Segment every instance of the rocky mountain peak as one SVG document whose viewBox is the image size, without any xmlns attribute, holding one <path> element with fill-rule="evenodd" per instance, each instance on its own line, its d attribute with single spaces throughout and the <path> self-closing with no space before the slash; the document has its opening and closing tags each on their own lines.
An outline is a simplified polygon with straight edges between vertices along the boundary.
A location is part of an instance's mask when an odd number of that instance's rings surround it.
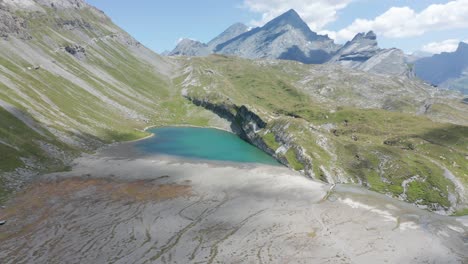
<svg viewBox="0 0 468 264">
<path fill-rule="evenodd" d="M 347 67 L 369 72 L 388 75 L 404 75 L 408 74 L 408 68 L 406 65 L 404 53 L 400 50 L 396 49 L 383 49 L 379 48 L 376 34 L 372 31 L 366 32 L 368 33 L 362 32 L 357 34 L 352 40 L 347 42 L 336 54 L 330 61 L 329 63 L 335 63 Z"/>
<path fill-rule="evenodd" d="M 468 52 L 468 44 L 464 42 L 460 42 L 456 51 L 457 52 Z"/>
<path fill-rule="evenodd" d="M 378 39 L 377 38 L 376 34 L 372 31 L 369 31 L 365 36 L 366 39 L 374 40 Z"/>
<path fill-rule="evenodd" d="M 179 45 L 181 46 L 194 44 L 198 43 L 202 43 L 200 42 L 192 39 L 186 38 L 184 38 L 178 42 L 178 47 Z"/>
<path fill-rule="evenodd" d="M 293 22 L 303 22 L 303 21 L 300 16 L 294 9 L 290 9 L 281 15 L 271 21 L 278 21 L 283 20 Z"/>
<path fill-rule="evenodd" d="M 295 10 L 291 9 L 272 20 L 263 26 L 255 28 L 227 41 L 216 46 L 214 50 L 215 53 L 238 56 L 252 59 L 261 58 L 275 59 L 294 60 L 310 64 L 310 63 L 319 64 L 328 61 L 341 46 L 334 43 L 331 39 L 326 36 L 319 35 L 311 30 Z"/>
<path fill-rule="evenodd" d="M 375 41 L 376 45 L 377 43 L 377 38 L 376 34 L 372 31 L 366 32 L 368 33 L 363 32 L 356 34 L 354 38 L 350 41 L 353 42 L 354 42 L 362 40 L 366 40 Z"/>
<path fill-rule="evenodd" d="M 346 67 L 382 74 L 392 74 L 399 75 L 406 74 L 408 69 L 403 51 L 394 49 L 380 49 L 377 40 L 377 35 L 372 31 L 358 33 L 352 40 L 347 42 L 344 46 L 335 44 L 328 36 L 319 35 L 311 30 L 307 24 L 293 8 L 275 18 L 263 26 L 248 30 L 246 26 L 240 23 L 234 24 L 207 44 L 186 40 L 182 41 L 170 55 L 203 56 L 213 53 L 231 55 L 253 59 L 272 59 L 293 60 L 308 64 L 320 64 L 324 63 L 339 64 Z"/>
<path fill-rule="evenodd" d="M 381 51 L 376 40 L 377 39 L 376 35 L 372 30 L 367 33 L 361 32 L 356 35 L 352 40 L 347 42 L 338 52 L 331 61 L 336 62 L 340 61 L 347 66 L 356 67 L 376 54 Z"/>
<path fill-rule="evenodd" d="M 290 9 L 290 10 L 286 12 L 274 19 L 267 23 L 264 27 L 264 29 L 268 29 L 277 28 L 288 25 L 294 28 L 300 29 L 301 31 L 309 33 L 313 33 L 312 32 L 308 26 L 294 9 Z"/>
<path fill-rule="evenodd" d="M 186 38 L 184 38 L 179 42 L 174 50 L 167 55 L 172 56 L 204 56 L 209 54 L 210 52 L 207 45 L 198 41 Z"/>
</svg>

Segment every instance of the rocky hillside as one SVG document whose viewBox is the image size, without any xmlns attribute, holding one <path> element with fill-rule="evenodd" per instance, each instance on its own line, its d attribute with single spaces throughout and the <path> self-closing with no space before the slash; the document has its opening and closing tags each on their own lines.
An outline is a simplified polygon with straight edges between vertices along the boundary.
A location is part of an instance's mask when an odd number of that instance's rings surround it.
<svg viewBox="0 0 468 264">
<path fill-rule="evenodd" d="M 328 63 L 341 65 L 347 67 L 364 71 L 375 73 L 394 75 L 408 75 L 410 70 L 405 61 L 405 56 L 402 50 L 394 49 L 382 49 L 378 47 L 377 38 L 374 32 L 371 31 L 367 33 L 358 33 L 352 40 L 347 42 L 334 56 Z"/>
<path fill-rule="evenodd" d="M 1 194 L 16 189 L 33 178 L 34 174 L 65 169 L 74 157 L 110 142 L 136 139 L 147 135 L 142 129 L 151 125 L 185 124 L 211 126 L 228 122 L 236 133 L 290 167 L 316 179 L 328 182 L 354 182 L 379 192 L 444 213 L 452 213 L 466 207 L 467 165 L 468 106 L 459 95 L 440 91 L 404 76 L 381 76 L 332 64 L 320 65 L 306 65 L 297 62 L 276 60 L 250 60 L 220 55 L 197 58 L 163 58 L 150 51 L 118 27 L 100 11 L 79 0 L 27 0 L 21 1 L 5 0 L 1 2 L 0 77 L 0 154 Z M 294 13 L 290 12 L 282 18 L 259 29 L 249 31 L 237 37 L 253 40 L 280 27 L 292 29 L 302 38 L 315 38 L 320 44 L 329 43 L 330 51 L 338 48 L 327 38 L 309 32 Z M 366 61 L 371 61 L 380 56 L 393 56 L 380 51 Z M 353 49 L 348 45 L 348 53 L 342 52 L 342 57 L 352 58 Z M 272 40 L 270 45 L 281 50 L 279 42 Z M 222 43 L 216 49 L 223 49 Z"/>
<path fill-rule="evenodd" d="M 468 96 L 468 43 L 461 42 L 455 52 L 446 52 L 429 57 L 420 59 L 414 62 L 414 69 L 416 76 L 431 84 L 439 86 L 443 88 L 451 89 L 460 91 Z"/>
<path fill-rule="evenodd" d="M 318 180 L 334 183 L 357 183 L 379 192 L 443 213 L 452 213 L 465 207 L 468 196 L 465 187 L 468 183 L 467 164 L 468 106 L 462 103 L 459 97 L 448 98 L 431 87 L 404 77 L 388 77 L 350 70 L 334 65 L 304 65 L 299 63 L 276 61 L 254 61 L 218 56 L 185 60 L 186 74 L 179 81 L 183 92 L 190 101 L 215 113 L 231 122 L 233 131 L 290 167 Z"/>
<path fill-rule="evenodd" d="M 178 66 L 146 48 L 118 27 L 100 11 L 80 0 L 25 0 L 19 1 L 5 0 L 0 2 L 0 121 L 0 172 L 3 176 L 0 182 L 9 189 L 16 189 L 35 174 L 53 170 L 63 170 L 72 158 L 82 151 L 89 151 L 107 142 L 136 139 L 146 135 L 140 130 L 149 124 L 162 123 L 185 122 L 187 103 L 181 99 L 174 99 L 170 76 Z M 4 189 L 0 186 L 0 197 Z"/>
<path fill-rule="evenodd" d="M 380 52 L 377 41 L 377 37 L 374 32 L 371 31 L 366 34 L 362 33 L 357 34 L 352 40 L 347 42 L 334 56 L 330 61 L 331 62 L 339 63 L 339 64 L 353 68 L 357 67 L 362 63 L 368 60 L 375 55 Z"/>
</svg>

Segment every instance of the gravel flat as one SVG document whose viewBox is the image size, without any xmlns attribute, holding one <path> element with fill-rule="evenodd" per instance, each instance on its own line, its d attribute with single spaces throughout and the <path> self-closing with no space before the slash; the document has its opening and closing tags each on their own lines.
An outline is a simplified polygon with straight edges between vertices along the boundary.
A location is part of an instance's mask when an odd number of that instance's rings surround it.
<svg viewBox="0 0 468 264">
<path fill-rule="evenodd" d="M 468 263 L 468 219 L 436 215 L 359 187 L 338 185 L 330 192 L 331 186 L 310 180 L 286 168 L 262 165 L 243 165 L 181 161 L 173 158 L 134 155 L 127 146 L 118 145 L 95 155 L 84 156 L 76 160 L 72 171 L 44 176 L 11 201 L 0 213 L 0 219 L 6 219 L 7 223 L 0 227 L 0 263 Z"/>
</svg>

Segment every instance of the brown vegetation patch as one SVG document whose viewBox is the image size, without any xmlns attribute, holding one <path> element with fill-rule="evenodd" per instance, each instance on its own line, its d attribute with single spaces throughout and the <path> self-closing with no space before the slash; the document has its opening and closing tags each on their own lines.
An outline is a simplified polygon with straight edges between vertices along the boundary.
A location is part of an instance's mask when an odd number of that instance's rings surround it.
<svg viewBox="0 0 468 264">
<path fill-rule="evenodd" d="M 0 220 L 4 219 L 8 221 L 6 225 L 1 228 L 9 231 L 0 235 L 0 241 L 7 238 L 13 233 L 17 235 L 28 233 L 36 227 L 47 220 L 58 209 L 72 202 L 76 202 L 76 204 L 83 204 L 87 201 L 96 202 L 142 202 L 158 201 L 175 198 L 191 196 L 191 186 L 187 185 L 169 184 L 160 184 L 153 180 L 124 181 L 108 179 L 87 179 L 78 177 L 51 181 L 46 180 L 33 183 L 16 196 L 9 204 L 6 209 L 0 209 Z"/>
<path fill-rule="evenodd" d="M 44 206 L 47 203 L 53 203 L 57 198 L 64 199 L 96 198 L 112 198 L 113 200 L 124 199 L 135 201 L 150 201 L 169 199 L 191 195 L 191 188 L 189 185 L 167 184 L 159 184 L 153 180 L 122 181 L 107 179 L 85 179 L 78 177 L 53 181 L 42 181 L 32 184 L 18 195 L 14 200 L 13 205 L 8 207 L 15 209 L 37 209 Z"/>
</svg>

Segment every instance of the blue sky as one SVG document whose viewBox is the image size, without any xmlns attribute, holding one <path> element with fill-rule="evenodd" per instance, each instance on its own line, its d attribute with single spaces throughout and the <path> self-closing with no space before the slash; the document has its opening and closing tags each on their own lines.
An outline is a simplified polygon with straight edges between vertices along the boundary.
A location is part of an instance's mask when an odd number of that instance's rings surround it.
<svg viewBox="0 0 468 264">
<path fill-rule="evenodd" d="M 454 50 L 458 42 L 468 40 L 468 0 L 441 1 L 437 0 L 221 0 L 200 0 L 196 1 L 182 0 L 161 1 L 147 0 L 124 1 L 88 0 L 89 3 L 104 11 L 114 22 L 150 48 L 158 52 L 172 49 L 180 38 L 192 38 L 203 42 L 207 42 L 232 24 L 238 22 L 251 26 L 259 26 L 293 7 L 309 25 L 315 31 L 323 34 L 327 33 L 339 43 L 343 43 L 359 32 L 373 30 L 377 33 L 380 46 L 385 48 L 397 47 L 409 52 L 420 50 L 435 53 Z"/>
</svg>

